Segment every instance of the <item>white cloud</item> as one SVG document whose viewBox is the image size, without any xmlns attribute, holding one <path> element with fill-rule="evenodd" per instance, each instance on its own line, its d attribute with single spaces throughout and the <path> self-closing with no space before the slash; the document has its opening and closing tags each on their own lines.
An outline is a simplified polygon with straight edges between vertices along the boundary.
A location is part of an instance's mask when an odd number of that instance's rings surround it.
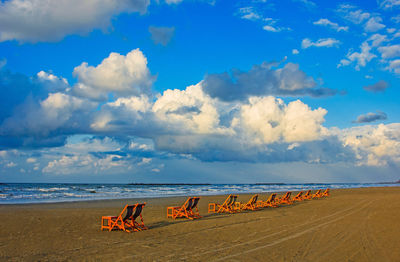
<svg viewBox="0 0 400 262">
<path fill-rule="evenodd" d="M 219 133 L 224 131 L 219 128 L 219 115 L 214 100 L 204 93 L 199 83 L 198 85 L 190 86 L 183 90 L 166 90 L 161 97 L 160 96 L 154 104 L 152 109 L 159 120 L 163 122 L 163 126 L 168 126 L 168 129 L 177 131 L 182 130 L 186 130 L 186 132 L 202 134 Z"/>
<path fill-rule="evenodd" d="M 249 6 L 247 7 L 243 7 L 238 9 L 238 13 L 242 19 L 251 20 L 251 21 L 264 20 L 264 18 L 259 14 L 257 12 L 254 7 Z"/>
<path fill-rule="evenodd" d="M 292 54 L 297 55 L 295 54 L 299 54 L 299 51 L 297 49 L 293 49 L 292 52 Z"/>
<path fill-rule="evenodd" d="M 18 165 L 13 162 L 10 162 L 6 164 L 7 169 L 8 168 L 12 168 L 17 166 Z"/>
<path fill-rule="evenodd" d="M 398 59 L 390 61 L 388 66 L 387 68 L 388 70 L 400 75 L 400 59 Z"/>
<path fill-rule="evenodd" d="M 263 30 L 271 32 L 280 32 L 284 30 L 292 30 L 289 28 L 281 27 L 277 25 L 278 20 L 261 15 L 256 8 L 257 7 L 251 6 L 246 6 L 248 7 L 243 7 L 238 9 L 238 11 L 236 15 L 240 16 L 240 18 L 248 20 L 262 22 L 267 23 L 263 26 Z"/>
<path fill-rule="evenodd" d="M 80 83 L 76 88 L 78 93 L 88 96 L 88 97 L 99 96 L 112 92 L 118 96 L 135 95 L 139 95 L 143 93 L 149 93 L 154 79 L 147 66 L 147 59 L 139 49 L 135 49 L 128 53 L 126 56 L 113 52 L 96 67 L 90 66 L 85 62 L 79 66 L 74 68 L 73 75 L 77 77 Z"/>
<path fill-rule="evenodd" d="M 340 26 L 336 23 L 334 23 L 329 20 L 325 18 L 322 18 L 317 21 L 313 22 L 314 25 L 328 26 L 329 27 L 337 31 L 337 32 L 344 31 L 348 31 L 348 27 L 346 26 Z"/>
<path fill-rule="evenodd" d="M 303 4 L 307 7 L 309 8 L 313 8 L 317 6 L 316 5 L 313 1 L 307 0 L 292 0 L 296 2 L 301 2 Z"/>
<path fill-rule="evenodd" d="M 281 30 L 281 29 L 270 25 L 266 25 L 264 27 L 263 25 L 263 29 L 266 31 L 273 32 L 280 32 Z"/>
<path fill-rule="evenodd" d="M 26 162 L 29 163 L 34 163 L 38 160 L 36 158 L 30 157 L 26 159 Z"/>
<path fill-rule="evenodd" d="M 313 46 L 316 47 L 336 47 L 341 43 L 339 40 L 332 38 L 324 38 L 320 39 L 315 42 L 312 42 L 310 39 L 306 38 L 304 39 L 303 39 L 301 44 L 303 49 L 305 49 Z"/>
<path fill-rule="evenodd" d="M 107 155 L 103 157 L 98 157 L 91 155 L 64 155 L 59 158 L 52 161 L 48 162 L 47 166 L 42 169 L 42 173 L 49 173 L 59 175 L 79 174 L 83 173 L 90 174 L 96 174 L 102 172 L 102 173 L 106 172 L 111 174 L 117 170 L 120 172 L 128 170 L 133 168 L 132 163 L 128 162 L 118 155 Z"/>
<path fill-rule="evenodd" d="M 395 31 L 396 33 L 396 28 L 387 28 L 386 31 L 390 34 L 394 33 Z"/>
<path fill-rule="evenodd" d="M 25 42 L 58 41 L 70 34 L 85 34 L 89 33 L 94 29 L 100 29 L 105 30 L 109 28 L 112 17 L 123 12 L 129 13 L 134 12 L 145 13 L 151 0 L 135 0 L 131 1 L 127 0 L 116 1 L 112 0 L 94 0 L 90 1 L 70 0 L 47 1 L 45 0 L 11 0 L 0 3 L 0 41 L 15 40 Z"/>
<path fill-rule="evenodd" d="M 370 32 L 375 32 L 380 30 L 386 27 L 385 25 L 380 22 L 382 22 L 382 18 L 375 16 L 377 17 L 371 17 L 367 22 L 365 25 L 365 31 Z"/>
<path fill-rule="evenodd" d="M 338 67 L 342 66 L 346 66 L 353 62 L 356 62 L 356 70 L 360 70 L 360 67 L 365 67 L 367 63 L 377 56 L 376 55 L 371 53 L 370 54 L 371 48 L 367 42 L 363 42 L 360 48 L 361 48 L 361 52 L 350 52 L 346 55 L 346 59 L 342 59 L 340 63 L 339 62 Z"/>
<path fill-rule="evenodd" d="M 387 42 L 388 40 L 386 35 L 376 34 L 375 34 L 371 36 L 367 39 L 367 42 L 372 42 L 371 45 L 371 47 L 376 47 L 380 46 L 383 42 Z"/>
<path fill-rule="evenodd" d="M 391 20 L 396 23 L 400 23 L 400 15 L 399 15 L 392 17 Z"/>
<path fill-rule="evenodd" d="M 4 132 L 14 136 L 34 135 L 40 137 L 45 137 L 54 132 L 59 133 L 62 129 L 71 131 L 76 130 L 74 131 L 85 129 L 87 119 L 96 105 L 89 101 L 66 94 L 64 93 L 58 92 L 56 93 L 50 93 L 47 98 L 35 104 L 28 103 L 18 108 L 14 115 L 4 121 L 0 127 L 0 129 Z"/>
<path fill-rule="evenodd" d="M 396 45 L 392 45 L 379 47 L 378 50 L 381 54 L 382 58 L 386 59 L 398 57 L 400 56 L 400 44 Z"/>
<path fill-rule="evenodd" d="M 182 2 L 184 0 L 166 0 L 164 1 L 168 4 L 178 4 Z"/>
<path fill-rule="evenodd" d="M 355 24 L 360 24 L 364 22 L 366 20 L 371 17 L 370 13 L 364 11 L 360 9 L 356 10 L 354 10 L 355 8 L 354 6 L 346 5 L 340 5 L 338 12 L 342 14 L 345 19 L 350 21 L 354 23 Z"/>
<path fill-rule="evenodd" d="M 400 7 L 400 0 L 378 0 L 378 1 L 380 8 L 385 9 L 392 9 L 398 7 Z"/>
<path fill-rule="evenodd" d="M 308 106 L 298 100 L 290 103 L 286 106 L 282 100 L 271 97 L 250 97 L 249 104 L 245 104 L 241 106 L 239 117 L 234 120 L 234 126 L 243 130 L 249 137 L 254 139 L 254 143 L 259 144 L 268 144 L 276 142 L 300 142 L 316 140 L 320 139 L 323 132 L 322 124 L 324 121 L 324 117 L 327 111 L 321 108 L 312 111 Z"/>
<path fill-rule="evenodd" d="M 386 125 L 382 124 L 375 126 L 370 125 L 368 126 L 358 127 L 342 130 L 342 138 L 345 146 L 351 147 L 356 153 L 360 165 L 380 166 L 388 164 L 390 162 L 400 162 L 400 123 L 395 123 Z"/>
</svg>

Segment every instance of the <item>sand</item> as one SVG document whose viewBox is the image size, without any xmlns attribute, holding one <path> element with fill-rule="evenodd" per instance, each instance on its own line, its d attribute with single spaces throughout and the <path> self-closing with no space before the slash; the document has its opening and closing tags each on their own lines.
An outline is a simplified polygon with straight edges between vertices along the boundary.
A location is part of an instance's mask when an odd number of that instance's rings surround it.
<svg viewBox="0 0 400 262">
<path fill-rule="evenodd" d="M 212 196 L 202 197 L 200 201 L 200 212 L 203 218 L 193 221 L 183 219 L 173 220 L 166 218 L 166 206 L 182 204 L 186 198 L 182 197 L 134 200 L 116 200 L 47 204 L 13 205 L 0 205 L 0 261 L 7 261 L 244 261 L 400 261 L 400 187 L 389 188 L 344 189 L 331 191 L 331 196 L 327 198 L 302 202 L 292 205 L 233 214 L 207 214 L 207 204 L 213 201 L 222 202 L 225 196 Z M 145 223 L 150 229 L 146 231 L 130 233 L 100 231 L 100 219 L 102 215 L 117 215 L 125 204 L 141 201 L 147 202 L 143 215 Z M 238 200 L 247 201 L 251 195 L 240 195 Z M 268 194 L 262 194 L 260 198 L 265 199 Z"/>
</svg>

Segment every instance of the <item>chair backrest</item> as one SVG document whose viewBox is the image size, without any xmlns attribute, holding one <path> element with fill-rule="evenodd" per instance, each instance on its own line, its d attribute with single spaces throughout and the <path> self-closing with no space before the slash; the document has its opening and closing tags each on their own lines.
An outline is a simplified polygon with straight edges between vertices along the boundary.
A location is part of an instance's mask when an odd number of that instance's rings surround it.
<svg viewBox="0 0 400 262">
<path fill-rule="evenodd" d="M 237 195 L 233 195 L 232 201 L 233 200 L 231 204 L 230 205 L 230 206 L 234 205 L 237 199 Z"/>
<path fill-rule="evenodd" d="M 291 192 L 289 191 L 287 192 L 286 193 L 282 198 L 285 199 L 289 199 L 291 194 Z"/>
<path fill-rule="evenodd" d="M 200 198 L 199 197 L 195 197 L 194 200 L 192 207 L 193 208 L 191 209 L 196 208 Z"/>
<path fill-rule="evenodd" d="M 319 195 L 321 193 L 321 189 L 317 190 L 318 191 L 314 194 L 316 195 Z"/>
<path fill-rule="evenodd" d="M 251 200 L 251 204 L 255 204 L 256 203 L 258 198 L 258 194 L 256 195 L 254 195 Z"/>
<path fill-rule="evenodd" d="M 274 202 L 277 194 L 275 193 L 271 195 L 271 197 L 270 202 Z"/>
<path fill-rule="evenodd" d="M 131 217 L 133 213 L 133 209 L 134 209 L 136 205 L 127 205 L 125 208 L 127 212 L 124 218 L 123 217 L 123 221 L 125 221 Z"/>
<path fill-rule="evenodd" d="M 267 202 L 269 202 L 270 203 L 275 201 L 276 193 L 272 193 L 268 198 L 266 201 Z"/>
<path fill-rule="evenodd" d="M 297 197 L 301 197 L 303 193 L 303 191 L 301 191 L 295 196 Z"/>
<path fill-rule="evenodd" d="M 308 190 L 305 194 L 304 196 L 306 197 L 310 196 L 311 192 L 311 190 Z"/>
<path fill-rule="evenodd" d="M 193 199 L 194 198 L 190 197 L 187 202 L 188 202 L 188 203 L 185 209 L 187 210 L 185 211 L 188 211 L 192 209 L 193 203 Z"/>
<path fill-rule="evenodd" d="M 141 214 L 143 207 L 145 204 L 143 203 L 141 204 L 136 204 L 136 207 L 135 212 L 132 217 L 133 221 L 134 220 Z"/>
</svg>

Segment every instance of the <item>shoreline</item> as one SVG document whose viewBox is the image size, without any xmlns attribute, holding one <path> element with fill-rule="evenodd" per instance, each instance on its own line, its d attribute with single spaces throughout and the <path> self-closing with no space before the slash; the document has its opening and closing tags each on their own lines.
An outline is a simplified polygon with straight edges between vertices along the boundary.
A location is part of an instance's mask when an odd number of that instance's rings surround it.
<svg viewBox="0 0 400 262">
<path fill-rule="evenodd" d="M 124 200 L 147 199 L 170 198 L 192 196 L 198 196 L 202 197 L 211 196 L 221 196 L 230 193 L 216 193 L 214 194 L 197 194 L 185 195 L 181 194 L 175 195 L 155 196 L 133 197 L 111 198 L 86 199 L 78 200 L 80 199 L 75 199 L 59 201 L 49 201 L 27 202 L 22 202 L 20 203 L 16 202 L 2 203 L 0 200 L 0 206 L 10 206 L 17 205 L 15 206 L 24 205 L 46 205 L 68 203 L 75 203 L 103 201 L 117 201 Z M 232 191 L 232 193 L 240 195 L 259 194 L 278 193 L 289 191 L 298 192 L 302 190 L 293 190 L 283 189 L 281 190 L 276 190 L 266 191 L 258 192 L 260 191 L 246 192 L 236 192 Z M 376 186 L 380 184 L 375 184 L 375 186 L 367 187 L 360 187 L 338 188 L 331 188 L 331 190 L 353 189 L 368 188 L 383 188 L 400 187 L 400 183 L 385 183 L 385 186 Z M 278 185 L 276 184 L 231 184 L 234 185 Z M 287 185 L 308 185 L 306 184 L 284 184 Z M 308 184 L 314 186 L 320 184 Z M 321 187 L 321 189 L 325 189 L 327 187 Z M 325 183 L 320 185 L 326 185 Z M 313 191 L 318 189 L 312 189 Z"/>
<path fill-rule="evenodd" d="M 80 261 L 94 260 L 99 261 L 117 260 L 122 261 L 175 261 L 179 260 L 196 261 L 224 261 L 228 260 L 249 261 L 263 261 L 267 256 L 269 261 L 369 261 L 395 261 L 400 255 L 399 222 L 400 208 L 400 187 L 374 187 L 376 188 L 332 189 L 330 197 L 300 202 L 275 208 L 269 208 L 232 214 L 207 214 L 207 207 L 210 202 L 222 203 L 228 195 L 202 196 L 199 203 L 200 214 L 202 218 L 191 221 L 186 219 L 166 219 L 166 210 L 168 206 L 180 206 L 187 200 L 185 196 L 144 199 L 102 200 L 39 204 L 0 205 L 0 216 L 2 220 L 0 227 L 0 261 L 63 261 L 67 260 Z M 118 215 L 126 204 L 147 201 L 143 214 L 144 223 L 150 230 L 131 233 L 119 231 L 100 231 L 101 215 Z M 247 202 L 253 194 L 238 194 L 238 201 Z M 262 200 L 266 199 L 269 193 L 259 194 Z"/>
</svg>

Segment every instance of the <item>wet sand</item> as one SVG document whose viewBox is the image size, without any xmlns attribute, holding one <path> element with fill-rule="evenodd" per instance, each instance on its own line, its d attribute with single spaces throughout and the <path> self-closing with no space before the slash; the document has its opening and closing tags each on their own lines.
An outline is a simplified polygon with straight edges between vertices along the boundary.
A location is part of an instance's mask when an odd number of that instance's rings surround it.
<svg viewBox="0 0 400 262">
<path fill-rule="evenodd" d="M 226 196 L 213 196 L 201 197 L 199 209 L 203 218 L 192 221 L 184 219 L 173 220 L 166 218 L 166 206 L 181 205 L 187 197 L 180 197 L 133 200 L 112 200 L 68 203 L 17 205 L 0 205 L 0 261 L 163 261 L 361 261 L 400 261 L 400 187 L 389 188 L 343 189 L 331 191 L 331 196 L 326 198 L 301 202 L 291 205 L 232 214 L 207 214 L 207 206 L 209 202 L 222 203 Z M 126 203 L 147 202 L 143 212 L 144 221 L 149 230 L 133 233 L 100 231 L 101 215 L 118 215 Z M 252 195 L 239 195 L 239 201 L 246 202 Z M 264 200 L 268 197 L 266 193 L 259 196 Z"/>
</svg>

